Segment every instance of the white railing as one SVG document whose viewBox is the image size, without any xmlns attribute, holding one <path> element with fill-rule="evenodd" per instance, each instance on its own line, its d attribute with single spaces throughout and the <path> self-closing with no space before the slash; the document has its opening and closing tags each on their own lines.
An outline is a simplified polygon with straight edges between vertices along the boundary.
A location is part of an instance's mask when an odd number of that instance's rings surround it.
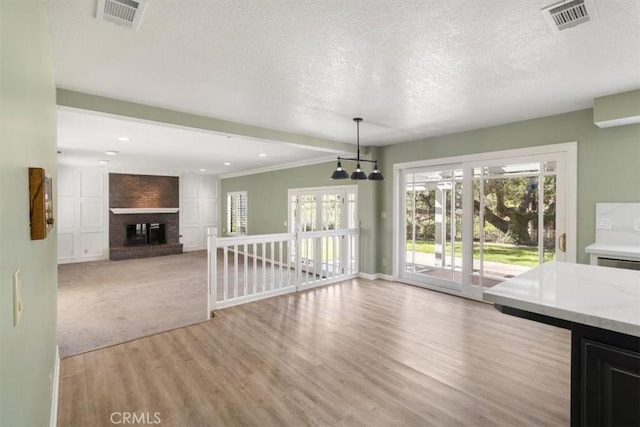
<svg viewBox="0 0 640 427">
<path fill-rule="evenodd" d="M 207 242 L 208 254 L 208 313 L 215 309 L 222 308 L 323 285 L 357 276 L 359 266 L 358 229 L 348 229 L 219 238 L 215 236 L 215 228 L 209 228 Z"/>
</svg>

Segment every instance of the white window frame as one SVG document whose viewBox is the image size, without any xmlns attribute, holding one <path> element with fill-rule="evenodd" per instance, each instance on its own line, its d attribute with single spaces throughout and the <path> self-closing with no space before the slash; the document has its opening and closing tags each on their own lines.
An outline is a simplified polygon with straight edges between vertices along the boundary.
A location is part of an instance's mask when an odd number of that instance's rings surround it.
<svg viewBox="0 0 640 427">
<path fill-rule="evenodd" d="M 348 203 L 348 198 L 350 194 L 355 194 L 355 214 L 356 228 L 359 228 L 360 220 L 359 222 L 358 203 L 358 185 L 337 185 L 335 186 L 310 187 L 294 188 L 288 188 L 287 209 L 288 214 L 287 221 L 287 228 L 292 232 L 298 231 L 292 229 L 295 220 L 292 216 L 290 204 L 293 196 L 297 197 L 301 194 L 306 193 L 318 193 L 342 191 L 344 192 L 343 202 Z M 343 221 L 344 225 L 348 224 L 347 216 L 347 209 L 345 209 L 343 213 L 344 216 Z"/>
<path fill-rule="evenodd" d="M 244 235 L 248 235 L 248 202 L 247 191 L 236 191 L 232 192 L 228 192 L 226 195 L 226 209 L 227 217 L 226 215 L 227 235 L 231 236 Z M 244 198 L 244 217 L 245 223 L 244 232 L 232 232 L 233 227 L 231 221 L 232 221 L 231 208 L 232 210 L 231 201 L 233 197 L 239 197 L 241 201 Z M 239 217 L 238 213 L 236 212 L 235 218 Z M 236 230 L 239 227 L 236 225 Z M 236 208 L 238 205 L 236 202 Z"/>
</svg>

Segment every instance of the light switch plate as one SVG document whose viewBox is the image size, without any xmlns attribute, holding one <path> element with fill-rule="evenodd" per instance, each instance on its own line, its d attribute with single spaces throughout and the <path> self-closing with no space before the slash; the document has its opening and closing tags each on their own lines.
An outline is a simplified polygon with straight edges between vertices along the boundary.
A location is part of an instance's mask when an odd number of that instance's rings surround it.
<svg viewBox="0 0 640 427">
<path fill-rule="evenodd" d="M 634 221 L 634 231 L 638 232 L 639 230 L 640 232 L 640 218 L 635 218 Z"/>
<path fill-rule="evenodd" d="M 597 229 L 605 230 L 609 230 L 612 229 L 612 219 L 610 218 L 597 218 Z"/>
<path fill-rule="evenodd" d="M 13 275 L 13 296 L 14 314 L 13 318 L 14 322 L 14 326 L 18 326 L 21 318 L 23 307 L 22 302 L 21 287 L 22 287 L 21 280 L 21 270 L 17 269 Z"/>
</svg>

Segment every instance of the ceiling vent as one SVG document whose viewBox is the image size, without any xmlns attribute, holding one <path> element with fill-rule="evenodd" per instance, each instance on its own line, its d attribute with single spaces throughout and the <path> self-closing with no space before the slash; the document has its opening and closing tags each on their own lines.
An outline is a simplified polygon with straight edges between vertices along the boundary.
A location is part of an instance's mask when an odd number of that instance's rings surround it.
<svg viewBox="0 0 640 427">
<path fill-rule="evenodd" d="M 137 30 L 139 27 L 146 4 L 147 0 L 98 0 L 97 7 L 96 18 Z"/>
<path fill-rule="evenodd" d="M 542 9 L 542 12 L 546 20 L 554 32 L 562 31 L 597 18 L 596 8 L 595 10 L 594 0 L 565 0 L 558 3 L 553 4 Z"/>
</svg>

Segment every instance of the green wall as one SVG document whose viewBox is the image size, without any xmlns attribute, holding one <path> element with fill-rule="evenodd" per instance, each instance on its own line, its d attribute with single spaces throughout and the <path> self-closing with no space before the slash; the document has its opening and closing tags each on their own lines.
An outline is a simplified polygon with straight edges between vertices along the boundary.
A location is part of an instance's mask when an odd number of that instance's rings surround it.
<svg viewBox="0 0 640 427">
<path fill-rule="evenodd" d="M 594 242 L 595 202 L 640 202 L 640 124 L 601 129 L 593 124 L 593 109 L 587 109 L 558 115 L 377 148 L 372 154 L 377 160 L 387 180 L 376 183 L 368 182 L 358 183 L 361 226 L 361 272 L 392 274 L 393 208 L 393 164 L 404 162 L 567 142 L 578 141 L 578 175 L 577 260 L 582 263 L 589 263 L 583 248 Z M 341 184 L 345 182 L 328 180 L 328 176 L 335 166 L 334 162 L 222 180 L 220 229 L 226 224 L 225 200 L 227 191 L 248 191 L 249 217 L 249 232 L 253 234 L 286 232 L 283 222 L 287 217 L 287 189 Z M 382 212 L 386 212 L 386 219 L 382 219 Z"/>
<path fill-rule="evenodd" d="M 50 421 L 51 397 L 49 379 L 54 370 L 56 342 L 56 294 L 57 282 L 55 229 L 45 240 L 30 241 L 28 178 L 28 166 L 45 167 L 56 183 L 56 122 L 55 89 L 52 54 L 49 40 L 46 1 L 28 1 L 0 0 L 0 137 L 2 152 L 0 161 L 0 426 L 47 426 Z M 12 274 L 19 267 L 22 271 L 23 314 L 19 326 L 13 327 L 13 297 Z"/>
<path fill-rule="evenodd" d="M 579 111 L 423 140 L 384 147 L 380 150 L 380 165 L 385 171 L 391 171 L 395 163 L 509 149 L 576 141 L 578 142 L 578 174 L 577 261 L 583 263 L 589 263 L 583 248 L 595 241 L 595 202 L 640 202 L 640 124 L 601 129 L 593 124 L 593 109 Z M 392 180 L 388 179 L 383 184 L 380 200 L 382 210 L 388 212 L 387 220 L 380 220 L 377 228 L 379 255 L 377 262 L 379 273 L 392 274 L 392 205 L 393 201 Z M 382 266 L 383 259 L 387 260 L 386 266 Z M 386 175 L 391 178 L 390 172 Z"/>
<path fill-rule="evenodd" d="M 353 185 L 355 181 L 347 180 L 333 181 L 329 178 L 336 166 L 335 162 L 326 163 L 274 171 L 258 174 L 225 179 L 221 179 L 220 215 L 219 230 L 222 237 L 226 226 L 226 193 L 234 191 L 247 191 L 248 217 L 248 230 L 250 235 L 277 233 L 286 233 L 288 228 L 284 226 L 284 221 L 288 221 L 288 190 L 292 188 L 317 187 L 336 185 Z M 360 268 L 363 273 L 376 273 L 375 261 L 377 257 L 375 240 L 377 201 L 377 187 L 381 183 L 365 181 L 358 183 L 358 193 L 360 229 Z"/>
</svg>

